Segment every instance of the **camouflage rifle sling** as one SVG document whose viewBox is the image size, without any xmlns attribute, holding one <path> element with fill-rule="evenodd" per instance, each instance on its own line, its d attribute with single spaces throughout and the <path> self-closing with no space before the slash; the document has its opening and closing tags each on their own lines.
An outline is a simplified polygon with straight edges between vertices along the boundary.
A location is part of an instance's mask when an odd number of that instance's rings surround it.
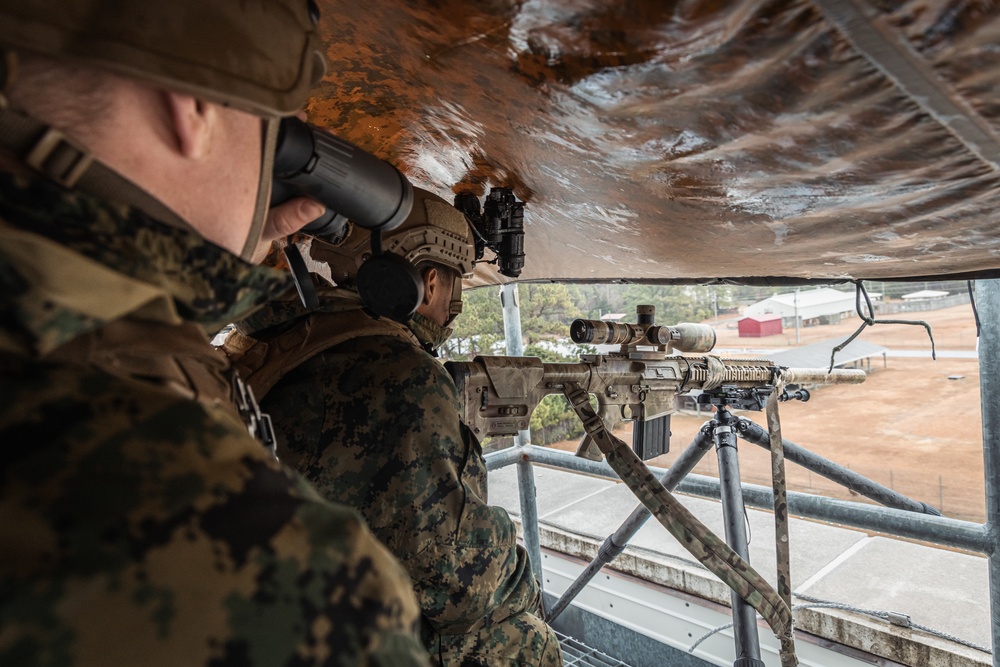
<svg viewBox="0 0 1000 667">
<path fill-rule="evenodd" d="M 790 609 L 791 603 L 790 546 L 784 456 L 778 407 L 778 398 L 782 391 L 784 383 L 779 376 L 774 390 L 768 399 L 765 409 L 769 433 L 772 443 L 771 450 L 771 463 L 775 533 L 777 591 L 785 605 Z M 790 625 L 788 633 L 777 637 L 782 644 L 780 653 L 782 667 L 794 667 L 798 662 L 795 652 L 793 626 Z"/>
<path fill-rule="evenodd" d="M 581 420 L 586 431 L 604 454 L 609 464 L 648 510 L 694 557 L 732 589 L 764 618 L 779 639 L 790 636 L 792 624 L 790 608 L 764 578 L 722 540 L 696 518 L 661 484 L 626 443 L 612 435 L 590 404 L 589 395 L 577 382 L 567 382 L 562 390 Z"/>
</svg>

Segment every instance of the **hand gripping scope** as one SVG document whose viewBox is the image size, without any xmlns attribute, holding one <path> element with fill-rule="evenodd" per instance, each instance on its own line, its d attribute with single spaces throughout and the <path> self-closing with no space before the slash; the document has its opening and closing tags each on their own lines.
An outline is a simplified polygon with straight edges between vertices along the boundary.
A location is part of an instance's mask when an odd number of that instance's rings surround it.
<svg viewBox="0 0 1000 667">
<path fill-rule="evenodd" d="M 410 213 L 414 198 L 412 187 L 406 177 L 391 164 L 328 132 L 294 117 L 281 119 L 274 163 L 274 177 L 270 205 L 274 206 L 297 196 L 311 197 L 327 207 L 326 214 L 302 228 L 302 232 L 333 243 L 341 242 L 349 232 L 348 221 L 371 232 L 372 256 L 360 267 L 357 278 L 358 290 L 366 306 L 378 315 L 405 322 L 417 308 L 423 296 L 423 283 L 415 268 L 403 258 L 381 251 L 381 234 L 401 225 Z M 289 243 L 286 253 L 300 296 L 307 307 L 316 307 L 318 300 L 304 262 L 296 247 Z"/>
</svg>

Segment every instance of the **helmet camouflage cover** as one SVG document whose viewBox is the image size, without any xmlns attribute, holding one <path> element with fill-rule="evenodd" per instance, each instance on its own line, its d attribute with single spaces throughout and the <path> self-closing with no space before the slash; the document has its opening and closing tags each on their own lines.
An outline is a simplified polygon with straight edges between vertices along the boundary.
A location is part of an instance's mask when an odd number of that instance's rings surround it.
<svg viewBox="0 0 1000 667">
<path fill-rule="evenodd" d="M 429 261 L 455 269 L 464 277 L 472 276 L 475 260 L 475 248 L 471 228 L 464 214 L 441 197 L 415 186 L 413 207 L 409 216 L 398 228 L 383 234 L 382 245 L 384 251 L 401 256 L 419 268 L 421 263 Z M 327 264 L 332 278 L 337 285 L 353 286 L 359 268 L 370 254 L 370 232 L 353 224 L 345 239 L 337 245 L 315 239 L 311 243 L 311 256 L 314 261 Z"/>
<path fill-rule="evenodd" d="M 159 87 L 174 90 L 264 116 L 289 115 L 299 111 L 307 99 L 310 88 L 324 75 L 324 61 L 317 32 L 318 10 L 313 0 L 274 0 L 250 2 L 234 0 L 173 0 L 160 2 L 141 0 L 19 0 L 0 4 L 0 49 L 29 52 L 61 60 L 103 69 Z"/>
</svg>

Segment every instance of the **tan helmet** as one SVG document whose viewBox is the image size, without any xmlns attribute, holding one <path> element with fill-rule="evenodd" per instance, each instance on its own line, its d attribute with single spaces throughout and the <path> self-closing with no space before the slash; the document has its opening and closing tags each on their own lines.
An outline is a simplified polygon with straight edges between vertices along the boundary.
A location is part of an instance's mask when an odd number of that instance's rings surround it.
<svg viewBox="0 0 1000 667">
<path fill-rule="evenodd" d="M 0 50 L 24 51 L 103 69 L 159 87 L 186 93 L 263 116 L 290 115 L 302 109 L 310 89 L 324 74 L 324 60 L 317 31 L 318 13 L 314 0 L 270 0 L 262 2 L 187 0 L 19 0 L 0 4 Z"/>
<path fill-rule="evenodd" d="M 399 227 L 383 235 L 382 242 L 383 251 L 403 257 L 419 269 L 421 263 L 429 261 L 455 269 L 464 277 L 471 277 L 474 268 L 475 248 L 471 228 L 464 214 L 442 198 L 428 191 L 414 187 L 414 202 L 410 215 Z M 312 242 L 310 254 L 314 261 L 327 264 L 333 281 L 340 286 L 354 287 L 358 269 L 370 256 L 370 232 L 353 224 L 345 239 L 336 245 L 316 239 Z"/>
</svg>

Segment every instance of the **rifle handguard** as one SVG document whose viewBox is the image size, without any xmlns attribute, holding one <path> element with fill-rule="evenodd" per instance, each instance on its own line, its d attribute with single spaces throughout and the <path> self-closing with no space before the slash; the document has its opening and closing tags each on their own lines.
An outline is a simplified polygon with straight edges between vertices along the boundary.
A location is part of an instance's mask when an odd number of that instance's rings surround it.
<svg viewBox="0 0 1000 667">
<path fill-rule="evenodd" d="M 831 371 L 821 368 L 787 368 L 782 370 L 782 377 L 786 384 L 857 384 L 865 382 L 867 375 L 865 371 L 860 369 L 835 369 Z"/>
</svg>

